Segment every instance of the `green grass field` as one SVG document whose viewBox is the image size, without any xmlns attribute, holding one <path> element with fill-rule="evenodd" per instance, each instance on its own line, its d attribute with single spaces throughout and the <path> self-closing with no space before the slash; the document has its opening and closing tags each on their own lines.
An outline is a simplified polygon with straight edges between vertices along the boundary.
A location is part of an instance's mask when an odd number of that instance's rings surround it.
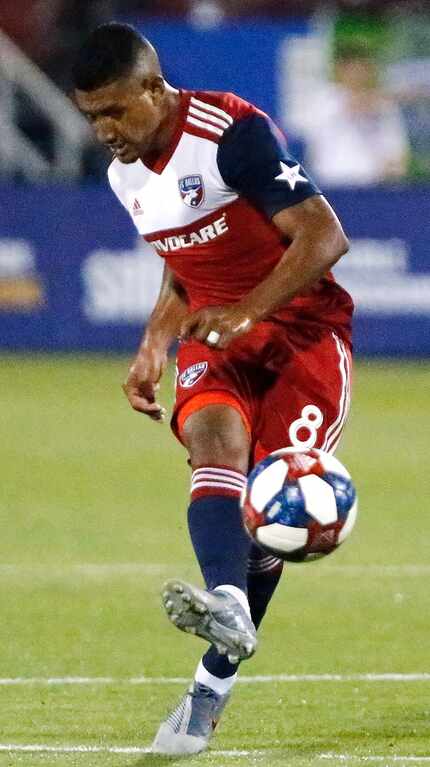
<svg viewBox="0 0 430 767">
<path fill-rule="evenodd" d="M 145 753 L 161 718 L 181 694 L 204 648 L 202 641 L 176 631 L 166 620 L 158 600 L 161 584 L 171 574 L 200 579 L 188 539 L 186 524 L 188 472 L 184 453 L 165 426 L 156 425 L 130 410 L 119 389 L 128 363 L 121 358 L 25 358 L 4 355 L 0 362 L 1 422 L 0 565 L 0 766 L 33 765 L 143 767 L 179 764 L 186 765 L 291 767 L 375 764 L 383 767 L 430 764 L 430 483 L 428 471 L 430 390 L 430 364 L 358 364 L 353 410 L 340 454 L 356 480 L 361 506 L 358 526 L 350 541 L 327 560 L 288 568 L 262 630 L 259 652 L 242 669 L 243 677 L 207 754 L 192 758 L 168 759 Z M 161 400 L 171 406 L 172 375 L 165 378 Z M 257 677 L 283 675 L 288 678 L 269 682 Z M 383 679 L 365 674 L 402 675 Z"/>
</svg>

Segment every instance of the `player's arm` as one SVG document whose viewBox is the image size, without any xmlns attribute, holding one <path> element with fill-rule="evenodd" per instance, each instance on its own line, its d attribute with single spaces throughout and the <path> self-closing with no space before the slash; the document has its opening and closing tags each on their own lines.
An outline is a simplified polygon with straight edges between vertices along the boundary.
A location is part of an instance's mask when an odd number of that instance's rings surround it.
<svg viewBox="0 0 430 767">
<path fill-rule="evenodd" d="M 182 326 L 182 334 L 206 342 L 211 330 L 218 335 L 217 348 L 225 348 L 233 339 L 250 330 L 253 325 L 287 304 L 297 295 L 319 280 L 348 249 L 348 243 L 336 215 L 306 172 L 288 153 L 283 136 L 267 117 L 256 113 L 236 124 L 226 132 L 218 151 L 218 166 L 224 181 L 259 208 L 278 228 L 288 244 L 285 253 L 271 273 L 237 304 L 221 307 L 208 307 L 187 317 Z"/>
<path fill-rule="evenodd" d="M 251 318 L 252 322 L 260 321 L 287 304 L 298 294 L 310 287 L 328 272 L 338 260 L 348 249 L 348 241 L 334 212 L 323 196 L 315 195 L 296 205 L 283 209 L 273 216 L 273 222 L 290 244 L 281 259 L 270 274 L 248 294 L 242 300 L 236 308 Z"/>
<path fill-rule="evenodd" d="M 185 294 L 166 263 L 164 270 L 158 299 L 149 320 L 136 356 L 129 370 L 128 376 L 123 386 L 124 391 L 132 407 L 136 410 L 149 416 L 154 420 L 160 421 L 164 419 L 165 411 L 156 400 L 156 393 L 159 387 L 159 382 L 167 364 L 168 350 L 172 342 L 177 336 L 183 319 L 187 312 L 187 304 Z"/>
<path fill-rule="evenodd" d="M 296 205 L 283 209 L 273 216 L 273 222 L 290 243 L 283 256 L 270 274 L 239 302 L 232 305 L 221 307 L 207 307 L 186 318 L 182 327 L 182 335 L 191 335 L 204 343 L 212 330 L 220 336 L 215 348 L 226 348 L 233 339 L 250 330 L 254 325 L 288 304 L 295 296 L 310 287 L 330 270 L 336 262 L 348 249 L 348 241 L 334 212 L 326 200 L 321 195 L 315 195 Z"/>
<path fill-rule="evenodd" d="M 141 347 L 154 346 L 167 350 L 172 342 L 177 336 L 182 319 L 188 311 L 186 296 L 184 291 L 169 266 L 165 262 L 163 273 L 158 299 L 149 319 L 142 341 Z"/>
</svg>

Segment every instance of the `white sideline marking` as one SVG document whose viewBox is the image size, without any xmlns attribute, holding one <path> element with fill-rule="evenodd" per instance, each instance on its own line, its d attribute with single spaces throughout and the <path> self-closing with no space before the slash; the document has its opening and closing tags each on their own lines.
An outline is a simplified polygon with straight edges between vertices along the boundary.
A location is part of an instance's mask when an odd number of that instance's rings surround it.
<svg viewBox="0 0 430 767">
<path fill-rule="evenodd" d="M 369 755 L 365 756 L 361 756 L 350 754 L 342 754 L 328 753 L 326 754 L 320 754 L 318 758 L 325 760 L 354 761 L 384 762 L 387 764 L 390 762 L 430 762 L 430 756 L 404 756 L 398 755 L 380 756 L 376 756 Z"/>
<path fill-rule="evenodd" d="M 124 754 L 153 754 L 151 747 L 125 746 L 102 746 L 80 745 L 51 746 L 40 744 L 28 744 L 23 745 L 13 744 L 0 744 L 0 752 L 55 753 L 101 753 Z M 383 762 L 387 764 L 391 762 L 430 762 L 430 756 L 394 755 L 384 756 L 370 755 L 362 756 L 351 754 L 324 753 L 317 757 L 322 760 L 354 761 L 371 762 Z M 199 755 L 199 759 L 214 756 L 237 757 L 263 755 L 270 752 L 261 750 L 220 750 L 212 749 L 207 752 Z"/>
<path fill-rule="evenodd" d="M 420 673 L 368 673 L 346 674 L 304 674 L 290 675 L 286 674 L 272 675 L 239 676 L 237 682 L 244 684 L 255 684 L 279 682 L 293 683 L 298 682 L 425 682 L 430 681 L 430 671 Z M 155 685 L 178 684 L 189 684 L 189 677 L 147 677 L 143 676 L 127 678 L 103 677 L 73 677 L 28 677 L 0 678 L 0 686 L 37 685 L 51 686 L 72 685 L 140 685 L 151 684 Z"/>
<path fill-rule="evenodd" d="M 15 744 L 0 744 L 0 752 L 57 753 L 102 753 L 125 754 L 153 754 L 151 747 L 115 746 L 90 746 L 86 745 L 64 746 L 51 746 L 40 744 L 19 745 Z M 203 754 L 199 754 L 200 758 L 206 756 L 228 756 L 232 757 L 253 756 L 265 753 L 266 752 L 255 750 L 211 750 Z"/>
<path fill-rule="evenodd" d="M 0 576 L 13 576 L 30 577 L 39 576 L 47 578 L 54 577 L 102 577 L 135 575 L 162 576 L 170 573 L 185 572 L 189 572 L 193 569 L 191 564 L 178 563 L 177 565 L 171 565 L 164 563 L 112 563 L 108 564 L 86 563 L 74 565 L 46 565 L 14 564 L 0 564 Z M 344 575 L 359 577 L 366 575 L 388 577 L 404 576 L 409 577 L 418 577 L 430 574 L 430 564 L 395 564 L 381 565 L 377 564 L 357 565 L 352 564 L 321 566 L 317 563 L 297 564 L 287 565 L 288 574 L 292 576 L 297 575 L 310 575 L 313 579 L 317 576 Z"/>
</svg>

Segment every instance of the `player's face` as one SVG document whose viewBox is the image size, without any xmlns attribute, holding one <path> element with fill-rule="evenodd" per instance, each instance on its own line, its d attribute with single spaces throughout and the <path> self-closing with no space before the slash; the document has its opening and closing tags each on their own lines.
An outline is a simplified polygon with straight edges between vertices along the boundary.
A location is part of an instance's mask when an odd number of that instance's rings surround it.
<svg viewBox="0 0 430 767">
<path fill-rule="evenodd" d="M 131 163 L 157 149 L 157 133 L 163 116 L 161 104 L 164 87 L 160 77 L 153 83 L 142 84 L 135 78 L 129 77 L 91 91 L 75 90 L 76 104 L 93 126 L 98 140 L 103 144 L 123 163 Z"/>
</svg>

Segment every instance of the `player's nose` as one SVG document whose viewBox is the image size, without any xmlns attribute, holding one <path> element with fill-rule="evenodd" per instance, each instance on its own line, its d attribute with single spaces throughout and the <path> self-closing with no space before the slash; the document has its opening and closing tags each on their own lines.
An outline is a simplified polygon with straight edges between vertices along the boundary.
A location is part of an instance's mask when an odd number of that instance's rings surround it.
<svg viewBox="0 0 430 767">
<path fill-rule="evenodd" d="M 109 147 L 113 147 L 116 144 L 117 138 L 114 132 L 110 131 L 108 132 L 104 131 L 100 131 L 98 135 L 98 139 L 104 144 Z"/>
<path fill-rule="evenodd" d="M 99 141 L 104 144 L 110 147 L 116 143 L 117 139 L 115 132 L 111 126 L 102 123 L 98 123 L 95 127 L 96 136 Z"/>
</svg>

